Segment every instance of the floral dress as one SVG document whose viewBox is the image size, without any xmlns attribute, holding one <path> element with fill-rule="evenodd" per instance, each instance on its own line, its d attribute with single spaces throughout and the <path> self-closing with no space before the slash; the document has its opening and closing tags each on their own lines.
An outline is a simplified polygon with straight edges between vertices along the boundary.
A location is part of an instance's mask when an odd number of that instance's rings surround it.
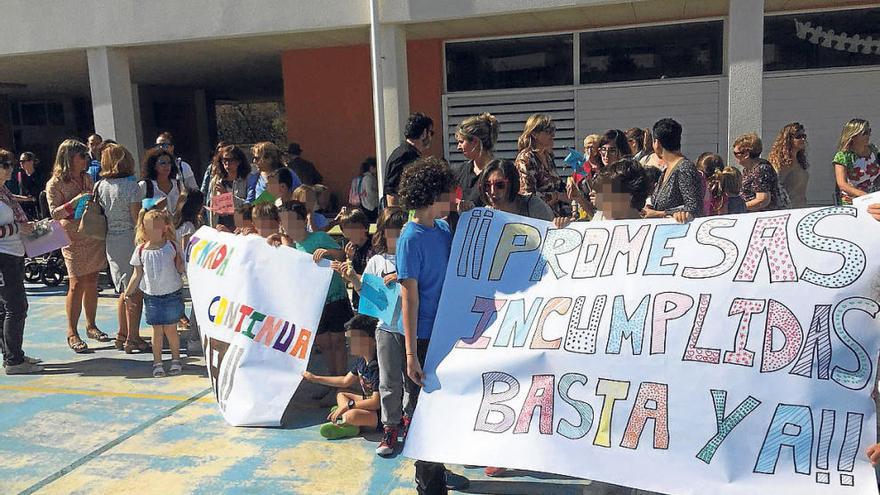
<svg viewBox="0 0 880 495">
<path fill-rule="evenodd" d="M 880 190 L 880 160 L 878 160 L 878 150 L 874 145 L 870 145 L 868 157 L 862 157 L 852 151 L 838 151 L 835 156 L 832 163 L 846 167 L 847 177 L 849 184 L 867 193 L 872 193 Z M 840 204 L 847 205 L 852 205 L 852 197 L 840 190 L 839 195 Z"/>
<path fill-rule="evenodd" d="M 520 188 L 519 193 L 524 195 L 537 194 L 548 204 L 553 204 L 553 193 L 557 192 L 561 183 L 555 167 L 555 159 L 552 153 L 531 149 L 523 149 L 514 161 L 520 177 Z"/>
<path fill-rule="evenodd" d="M 776 171 L 770 163 L 763 160 L 749 170 L 744 170 L 742 178 L 742 189 L 741 196 L 743 200 L 747 202 L 753 200 L 757 194 L 762 192 L 770 194 L 770 203 L 760 211 L 777 210 L 780 206 L 778 176 Z"/>
</svg>

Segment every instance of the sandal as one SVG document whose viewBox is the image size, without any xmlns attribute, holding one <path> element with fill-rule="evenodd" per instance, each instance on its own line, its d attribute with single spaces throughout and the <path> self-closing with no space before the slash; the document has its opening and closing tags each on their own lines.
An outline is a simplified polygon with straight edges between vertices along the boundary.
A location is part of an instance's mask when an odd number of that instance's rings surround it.
<svg viewBox="0 0 880 495">
<path fill-rule="evenodd" d="M 153 378 L 158 378 L 165 377 L 165 371 L 162 363 L 161 362 L 159 363 L 154 363 L 152 373 Z"/>
<path fill-rule="evenodd" d="M 142 340 L 138 339 L 139 340 L 130 340 L 125 342 L 124 346 L 124 350 L 126 354 L 131 354 L 135 351 L 139 351 L 141 353 L 148 353 L 152 351 L 150 344 Z"/>
<path fill-rule="evenodd" d="M 72 350 L 76 353 L 79 354 L 85 353 L 88 349 L 88 345 L 77 335 L 68 336 L 67 340 L 70 348 Z"/>
<path fill-rule="evenodd" d="M 179 360 L 172 360 L 169 369 L 169 375 L 173 376 L 181 374 L 182 370 L 182 366 Z"/>
<path fill-rule="evenodd" d="M 108 335 L 100 330 L 96 326 L 92 326 L 87 328 L 87 333 L 86 331 L 88 337 L 99 342 L 108 342 L 112 340 Z"/>
<path fill-rule="evenodd" d="M 121 351 L 125 349 L 126 340 L 125 338 L 118 335 L 114 340 L 114 344 L 116 349 Z"/>
</svg>

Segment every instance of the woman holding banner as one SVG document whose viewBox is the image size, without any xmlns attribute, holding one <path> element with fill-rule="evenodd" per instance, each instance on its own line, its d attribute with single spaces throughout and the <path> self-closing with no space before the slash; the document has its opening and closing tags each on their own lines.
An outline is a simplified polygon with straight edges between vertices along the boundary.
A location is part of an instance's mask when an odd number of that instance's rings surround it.
<svg viewBox="0 0 880 495">
<path fill-rule="evenodd" d="M 20 235 L 30 233 L 33 227 L 22 208 L 14 199 L 4 184 L 12 176 L 13 164 L 13 154 L 8 150 L 0 149 L 0 275 L 4 283 L 0 287 L 0 321 L 2 325 L 0 332 L 0 349 L 3 355 L 3 364 L 6 375 L 31 373 L 43 370 L 38 364 L 40 360 L 27 357 L 22 350 L 23 336 L 28 307 L 24 283 L 24 256 L 25 252 Z"/>
<path fill-rule="evenodd" d="M 109 144 L 104 147 L 101 156 L 101 180 L 96 187 L 97 200 L 103 209 L 107 220 L 106 253 L 112 281 L 116 290 L 120 295 L 117 303 L 118 323 L 118 331 L 115 341 L 115 348 L 131 354 L 135 349 L 145 352 L 150 350 L 149 345 L 140 338 L 139 329 L 142 311 L 142 293 L 138 293 L 126 301 L 124 293 L 133 272 L 130 261 L 134 248 L 134 234 L 135 226 L 141 206 L 141 198 L 137 183 L 134 177 L 134 160 L 130 152 L 119 144 Z"/>
<path fill-rule="evenodd" d="M 107 264 L 105 241 L 83 235 L 78 232 L 84 203 L 94 190 L 93 181 L 86 171 L 88 164 L 88 149 L 85 144 L 76 140 L 69 139 L 62 142 L 57 151 L 52 178 L 48 182 L 46 188 L 48 206 L 53 219 L 58 220 L 72 242 L 62 250 L 69 277 L 69 286 L 66 301 L 66 309 L 68 321 L 67 336 L 68 345 L 76 354 L 88 351 L 88 345 L 80 338 L 77 328 L 80 316 L 84 308 L 87 325 L 87 336 L 100 342 L 110 342 L 110 338 L 96 326 L 97 296 L 97 286 L 98 274 Z"/>
</svg>

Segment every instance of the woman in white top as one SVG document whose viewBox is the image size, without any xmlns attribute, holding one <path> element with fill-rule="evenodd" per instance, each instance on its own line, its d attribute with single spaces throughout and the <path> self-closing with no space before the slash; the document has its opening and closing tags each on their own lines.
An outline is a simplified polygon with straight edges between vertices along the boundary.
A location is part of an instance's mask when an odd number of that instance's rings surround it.
<svg viewBox="0 0 880 495">
<path fill-rule="evenodd" d="M 173 155 L 161 148 L 152 148 L 146 153 L 142 168 L 143 180 L 138 183 L 141 199 L 152 198 L 165 198 L 165 208 L 170 215 L 174 214 L 177 210 L 185 189 L 182 181 L 178 179 L 178 172 Z"/>
<path fill-rule="evenodd" d="M 135 350 L 148 353 L 150 347 L 140 336 L 139 329 L 142 311 L 142 294 L 137 293 L 126 303 L 124 292 L 133 273 L 130 261 L 134 249 L 135 227 L 141 206 L 141 193 L 133 173 L 134 169 L 134 160 L 130 152 L 119 144 L 108 144 L 103 149 L 101 156 L 101 179 L 96 186 L 97 201 L 102 207 L 107 218 L 106 253 L 114 286 L 120 295 L 117 306 L 118 318 L 118 331 L 115 341 L 116 348 L 130 354 Z"/>
<path fill-rule="evenodd" d="M 3 355 L 3 365 L 7 375 L 29 373 L 43 371 L 38 364 L 39 360 L 26 356 L 22 349 L 24 329 L 28 306 L 24 284 L 24 256 L 25 252 L 20 235 L 30 233 L 33 229 L 33 224 L 28 222 L 26 214 L 14 199 L 4 184 L 12 176 L 13 162 L 13 154 L 7 150 L 0 148 L 0 277 L 4 281 L 0 288 L 0 319 L 2 326 L 0 333 L 0 349 Z"/>
</svg>

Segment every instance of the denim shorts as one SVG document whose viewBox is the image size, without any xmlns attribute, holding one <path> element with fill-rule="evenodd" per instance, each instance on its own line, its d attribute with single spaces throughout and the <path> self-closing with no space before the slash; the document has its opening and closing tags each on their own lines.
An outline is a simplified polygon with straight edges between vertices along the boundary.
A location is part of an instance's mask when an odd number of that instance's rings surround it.
<svg viewBox="0 0 880 495">
<path fill-rule="evenodd" d="M 183 315 L 185 311 L 181 289 L 172 293 L 156 296 L 144 294 L 144 306 L 147 324 L 152 325 L 165 325 L 176 324 Z"/>
</svg>

